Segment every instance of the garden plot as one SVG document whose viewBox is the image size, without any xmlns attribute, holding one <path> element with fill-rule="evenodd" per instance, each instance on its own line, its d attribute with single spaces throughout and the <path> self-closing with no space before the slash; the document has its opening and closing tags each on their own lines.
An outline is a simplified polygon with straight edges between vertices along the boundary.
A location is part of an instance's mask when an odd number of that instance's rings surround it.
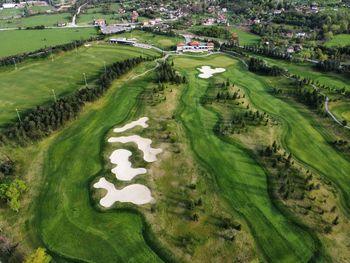
<svg viewBox="0 0 350 263">
<path fill-rule="evenodd" d="M 200 78 L 207 79 L 211 77 L 215 74 L 224 72 L 227 71 L 223 68 L 212 68 L 209 66 L 203 66 L 200 68 L 197 69 L 202 73 L 197 76 Z"/>
</svg>

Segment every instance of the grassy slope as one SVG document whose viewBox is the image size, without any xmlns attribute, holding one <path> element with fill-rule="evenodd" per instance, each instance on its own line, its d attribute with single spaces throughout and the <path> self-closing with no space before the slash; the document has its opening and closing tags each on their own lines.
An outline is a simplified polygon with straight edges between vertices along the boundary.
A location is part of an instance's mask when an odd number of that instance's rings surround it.
<svg viewBox="0 0 350 263">
<path fill-rule="evenodd" d="M 60 14 L 42 15 L 38 15 L 27 17 L 20 18 L 9 20 L 0 20 L 0 28 L 30 27 L 42 25 L 47 26 L 56 26 L 58 22 L 69 22 L 70 20 L 71 15 L 68 13 L 58 13 Z"/>
<path fill-rule="evenodd" d="M 117 37 L 136 38 L 139 42 L 151 44 L 160 48 L 165 49 L 170 49 L 170 48 L 175 46 L 176 44 L 184 41 L 185 40 L 181 37 L 171 37 L 154 34 L 149 32 L 145 32 L 137 30 L 128 33 L 124 33 L 116 35 L 114 36 Z"/>
<path fill-rule="evenodd" d="M 252 45 L 256 44 L 260 42 L 260 36 L 254 34 L 249 32 L 244 31 L 237 27 L 233 27 L 231 30 L 232 32 L 236 32 L 238 34 L 240 42 L 240 45 Z"/>
<path fill-rule="evenodd" d="M 56 29 L 34 30 L 22 30 L 0 31 L 0 39 L 2 40 L 0 43 L 0 57 L 3 57 L 36 50 L 42 48 L 71 42 L 75 40 L 86 39 L 97 35 L 96 29 L 92 28 L 82 28 L 78 29 Z"/>
<path fill-rule="evenodd" d="M 148 80 L 138 81 L 127 81 L 131 74 L 116 82 L 106 96 L 95 104 L 89 106 L 81 117 L 70 126 L 62 131 L 49 147 L 44 168 L 44 172 L 47 182 L 36 207 L 36 216 L 29 228 L 37 230 L 45 245 L 53 252 L 65 257 L 84 261 L 105 263 L 110 262 L 158 262 L 159 258 L 154 253 L 146 244 L 141 233 L 143 227 L 141 217 L 136 214 L 120 211 L 116 213 L 103 213 L 93 208 L 90 197 L 90 189 L 92 181 L 103 167 L 101 160 L 101 151 L 106 141 L 105 134 L 114 126 L 122 122 L 127 118 L 134 114 L 134 108 L 138 103 L 137 97 Z M 138 67 L 138 73 L 145 71 L 143 66 Z M 65 158 L 68 151 L 71 158 Z"/>
<path fill-rule="evenodd" d="M 324 45 L 327 47 L 342 47 L 348 45 L 350 45 L 350 34 L 338 34 L 340 35 L 335 35 L 331 40 L 327 41 Z"/>
<path fill-rule="evenodd" d="M 181 101 L 182 107 L 178 115 L 186 128 L 193 149 L 199 160 L 214 174 L 218 184 L 218 190 L 224 196 L 234 209 L 238 210 L 246 219 L 255 237 L 267 260 L 273 262 L 300 262 L 307 261 L 314 252 L 314 244 L 311 237 L 304 231 L 285 218 L 272 204 L 268 194 L 265 171 L 238 145 L 232 145 L 224 142 L 215 136 L 212 130 L 217 120 L 217 116 L 200 105 L 199 100 L 205 93 L 207 86 L 207 82 L 197 78 L 195 68 L 200 65 L 206 65 L 230 67 L 230 71 L 225 73 L 225 77 L 233 76 L 232 71 L 236 66 L 233 60 L 221 56 L 214 59 L 197 59 L 175 58 L 175 65 L 187 75 L 190 83 L 185 90 Z"/>
<path fill-rule="evenodd" d="M 331 102 L 330 105 L 330 111 L 340 120 L 346 120 L 349 124 L 350 122 L 350 108 L 348 104 L 348 103 L 335 102 Z"/>
<path fill-rule="evenodd" d="M 320 82 L 321 84 L 325 84 L 326 86 L 333 87 L 341 89 L 344 88 L 350 91 L 350 79 L 343 75 L 330 72 L 325 73 L 313 69 L 312 65 L 309 63 L 290 63 L 286 61 L 264 57 L 262 58 L 272 65 L 277 65 L 284 68 L 288 69 L 290 73 L 313 79 Z"/>
<path fill-rule="evenodd" d="M 1 94 L 0 103 L 0 127 L 3 123 L 14 119 L 16 115 L 15 109 L 17 108 L 22 111 L 53 100 L 53 95 L 51 89 L 54 89 L 57 96 L 74 91 L 83 84 L 83 71 L 88 78 L 94 77 L 103 67 L 104 60 L 107 65 L 113 62 L 131 57 L 135 57 L 140 55 L 141 50 L 136 48 L 125 46 L 113 46 L 93 44 L 93 46 L 87 48 L 83 47 L 79 48 L 78 52 L 72 51 L 54 56 L 53 63 L 50 58 L 40 60 L 28 61 L 18 65 L 18 70 L 6 69 L 0 75 L 0 90 Z M 143 54 L 155 54 L 150 50 L 143 50 Z"/>
<path fill-rule="evenodd" d="M 349 203 L 350 197 L 350 185 L 347 183 L 349 179 L 350 163 L 341 155 L 329 145 L 323 134 L 326 134 L 318 124 L 314 122 L 306 110 L 298 104 L 289 104 L 276 98 L 268 92 L 269 88 L 267 84 L 262 77 L 246 71 L 241 64 L 238 68 L 237 66 L 232 73 L 232 81 L 245 88 L 251 100 L 257 107 L 278 117 L 283 121 L 286 126 L 285 133 L 283 140 L 284 146 L 292 152 L 295 157 L 314 169 L 315 169 L 322 175 L 334 182 L 341 190 L 345 201 L 344 205 L 349 211 L 350 207 Z"/>
</svg>

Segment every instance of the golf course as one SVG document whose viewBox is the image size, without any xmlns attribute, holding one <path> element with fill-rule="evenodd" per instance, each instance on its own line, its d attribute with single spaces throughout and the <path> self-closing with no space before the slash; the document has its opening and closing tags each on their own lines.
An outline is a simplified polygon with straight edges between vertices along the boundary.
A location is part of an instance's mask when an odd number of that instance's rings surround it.
<svg viewBox="0 0 350 263">
<path fill-rule="evenodd" d="M 257 74 L 248 68 L 244 58 L 221 52 L 191 55 L 165 51 L 161 54 L 157 49 L 110 44 L 103 40 L 89 42 L 73 50 L 59 52 L 44 58 L 29 58 L 18 64 L 0 67 L 0 127 L 5 131 L 0 138 L 0 157 L 16 163 L 15 173 L 27 186 L 18 199 L 21 206 L 10 210 L 3 201 L 0 208 L 0 229 L 18 241 L 18 251 L 27 254 L 42 247 L 55 262 L 350 262 L 350 161 L 346 151 L 341 151 L 331 143 L 335 140 L 348 140 L 350 133 L 323 112 L 312 109 L 293 97 L 294 93 L 275 94 L 274 86 L 295 85 L 283 76 Z M 349 80 L 343 74 L 333 73 L 322 74 L 306 64 L 289 63 L 280 60 L 266 59 L 268 63 L 287 69 L 290 73 L 310 78 L 330 87 L 350 89 Z M 172 38 L 141 31 L 135 31 L 117 36 L 133 38 L 166 50 L 183 40 L 180 36 Z M 349 106 L 341 96 L 329 106 L 336 116 L 349 121 Z M 22 136 L 19 144 L 14 136 Z M 16 130 L 14 135 L 6 129 Z M 61 125 L 52 125 L 59 120 Z"/>
</svg>

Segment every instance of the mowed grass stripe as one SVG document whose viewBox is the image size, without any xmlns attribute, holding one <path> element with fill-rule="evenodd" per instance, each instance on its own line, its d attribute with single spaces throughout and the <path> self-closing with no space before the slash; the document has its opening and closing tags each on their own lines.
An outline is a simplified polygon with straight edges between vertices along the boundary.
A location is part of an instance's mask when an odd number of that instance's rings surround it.
<svg viewBox="0 0 350 263">
<path fill-rule="evenodd" d="M 212 172 L 218 184 L 218 189 L 232 207 L 244 216 L 250 226 L 258 245 L 269 262 L 304 262 L 309 260 L 315 253 L 314 241 L 308 233 L 283 216 L 270 200 L 265 172 L 240 146 L 227 143 L 218 138 L 213 132 L 214 124 L 212 120 L 218 117 L 214 113 L 206 109 L 199 103 L 200 99 L 206 92 L 207 82 L 196 78 L 197 72 L 195 68 L 201 65 L 210 65 L 216 67 L 228 67 L 237 62 L 225 56 L 219 56 L 205 59 L 197 59 L 175 58 L 175 66 L 188 76 L 189 83 L 182 96 L 181 105 L 178 116 L 186 128 L 194 152 L 202 164 Z M 229 78 L 230 71 L 224 75 Z"/>
<path fill-rule="evenodd" d="M 275 97 L 269 92 L 270 88 L 263 78 L 255 74 L 249 72 L 240 64 L 235 67 L 231 72 L 230 79 L 245 89 L 245 91 L 254 105 L 259 109 L 274 115 L 281 119 L 284 124 L 284 135 L 281 141 L 284 145 L 295 157 L 308 166 L 318 171 L 318 173 L 334 182 L 341 191 L 343 199 L 344 208 L 349 212 L 350 210 L 350 184 L 348 183 L 350 179 L 350 164 L 341 154 L 331 147 L 326 139 L 323 135 L 326 133 L 321 126 L 316 123 L 303 107 L 295 103 L 283 101 Z"/>
<path fill-rule="evenodd" d="M 45 245 L 54 252 L 66 257 L 88 262 L 160 262 L 159 258 L 146 244 L 142 236 L 143 222 L 141 216 L 133 213 L 119 211 L 101 212 L 93 208 L 90 189 L 92 181 L 103 168 L 101 160 L 101 152 L 106 141 L 105 135 L 111 128 L 129 118 L 138 103 L 137 97 L 142 91 L 148 80 L 125 81 L 131 74 L 116 82 L 105 97 L 95 104 L 88 107 L 83 115 L 69 127 L 63 130 L 51 145 L 48 151 L 44 172 L 47 179 L 47 185 L 42 193 L 38 208 L 40 212 L 38 216 L 34 221 L 34 226 L 39 232 Z M 138 68 L 144 70 L 144 66 Z"/>
<path fill-rule="evenodd" d="M 16 107 L 22 112 L 37 106 L 54 101 L 52 90 L 53 89 L 58 97 L 76 90 L 84 85 L 83 73 L 85 73 L 90 84 L 104 68 L 104 62 L 108 65 L 114 62 L 142 55 L 142 54 L 156 56 L 156 52 L 152 50 L 142 50 L 134 47 L 122 46 L 100 45 L 94 42 L 91 47 L 82 47 L 75 51 L 66 52 L 59 55 L 54 55 L 54 61 L 49 58 L 27 61 L 18 65 L 17 71 L 12 67 L 8 67 L 0 71 L 0 93 L 2 94 L 0 98 L 0 126 L 16 118 Z"/>
</svg>

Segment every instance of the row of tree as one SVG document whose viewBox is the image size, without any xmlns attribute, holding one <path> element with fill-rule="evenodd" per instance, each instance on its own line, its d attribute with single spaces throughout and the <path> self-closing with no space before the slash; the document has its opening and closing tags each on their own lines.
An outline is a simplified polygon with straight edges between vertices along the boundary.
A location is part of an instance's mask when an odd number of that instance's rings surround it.
<svg viewBox="0 0 350 263">
<path fill-rule="evenodd" d="M 248 63 L 248 69 L 253 72 L 271 76 L 279 76 L 286 72 L 285 71 L 285 70 L 277 66 L 273 66 L 271 67 L 266 64 L 262 59 L 251 57 Z"/>
<path fill-rule="evenodd" d="M 77 115 L 85 103 L 93 101 L 102 96 L 108 89 L 112 81 L 146 59 L 142 57 L 139 57 L 117 62 L 106 68 L 106 71 L 101 74 L 97 82 L 99 84 L 92 88 L 86 87 L 78 90 L 72 94 L 61 98 L 48 106 L 38 106 L 34 109 L 28 112 L 19 120 L 5 128 L 0 135 L 0 141 L 12 140 L 20 143 L 24 143 L 28 140 L 35 140 L 48 135 L 53 131 L 58 129 L 64 125 L 67 121 L 72 119 L 77 116 Z"/>
</svg>

